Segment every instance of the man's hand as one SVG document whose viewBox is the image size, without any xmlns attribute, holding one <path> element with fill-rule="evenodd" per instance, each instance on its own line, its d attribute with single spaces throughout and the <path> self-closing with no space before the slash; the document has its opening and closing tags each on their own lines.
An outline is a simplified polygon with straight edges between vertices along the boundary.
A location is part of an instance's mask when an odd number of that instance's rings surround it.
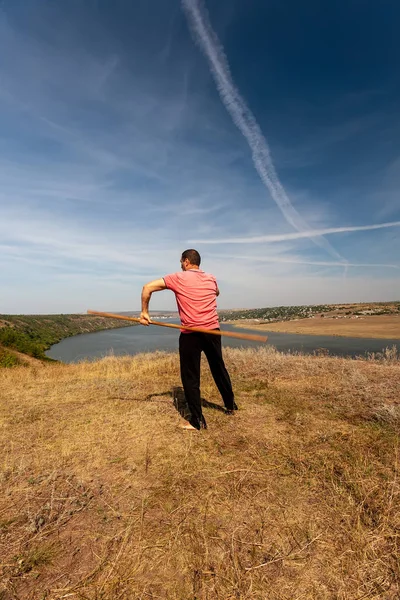
<svg viewBox="0 0 400 600">
<path fill-rule="evenodd" d="M 149 326 L 151 322 L 150 316 L 149 315 L 147 311 L 142 311 L 140 315 L 140 324 L 144 325 L 145 326 Z"/>
</svg>

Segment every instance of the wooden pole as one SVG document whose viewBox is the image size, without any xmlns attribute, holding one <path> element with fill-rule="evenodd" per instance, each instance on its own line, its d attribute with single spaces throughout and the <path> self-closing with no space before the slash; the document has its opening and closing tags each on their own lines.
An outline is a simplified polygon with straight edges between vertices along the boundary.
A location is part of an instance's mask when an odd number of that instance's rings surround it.
<svg viewBox="0 0 400 600">
<path fill-rule="evenodd" d="M 209 330 L 201 328 L 182 327 L 181 325 L 166 323 L 151 320 L 149 324 L 153 325 L 172 328 L 181 330 L 198 332 L 227 337 L 262 342 L 267 342 L 267 336 L 249 334 L 214 330 Z M 87 310 L 88 314 L 123 320 L 135 322 L 139 323 L 141 319 L 112 313 L 102 312 L 91 310 Z"/>
</svg>

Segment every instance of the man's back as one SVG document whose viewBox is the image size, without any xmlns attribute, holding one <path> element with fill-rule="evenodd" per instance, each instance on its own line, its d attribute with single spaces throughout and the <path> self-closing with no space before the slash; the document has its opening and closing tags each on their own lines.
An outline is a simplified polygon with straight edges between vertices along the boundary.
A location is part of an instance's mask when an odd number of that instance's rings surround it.
<svg viewBox="0 0 400 600">
<path fill-rule="evenodd" d="M 214 276 L 203 271 L 199 268 L 201 261 L 200 254 L 194 249 L 189 249 L 182 253 L 180 261 L 182 272 L 173 273 L 144 285 L 142 292 L 142 310 L 139 322 L 144 325 L 150 325 L 151 321 L 148 312 L 150 298 L 153 292 L 169 289 L 175 293 L 179 312 L 183 328 L 188 327 L 197 327 L 209 330 L 218 329 L 219 325 L 217 312 L 216 299 L 219 294 L 217 283 Z M 182 331 L 179 337 L 179 348 L 181 379 L 190 414 L 187 421 L 182 424 L 184 429 L 198 430 L 206 426 L 201 404 L 200 383 L 201 353 L 205 353 L 211 372 L 224 403 L 228 415 L 237 409 L 235 402 L 230 378 L 222 357 L 221 337 L 210 332 L 194 332 Z"/>
<path fill-rule="evenodd" d="M 207 329 L 215 329 L 219 327 L 216 298 L 218 294 L 218 288 L 216 280 L 214 276 L 199 269 L 190 269 L 183 271 L 171 274 L 164 277 L 166 287 L 175 293 L 179 313 L 181 320 L 183 326 L 192 327 L 203 327 Z"/>
</svg>

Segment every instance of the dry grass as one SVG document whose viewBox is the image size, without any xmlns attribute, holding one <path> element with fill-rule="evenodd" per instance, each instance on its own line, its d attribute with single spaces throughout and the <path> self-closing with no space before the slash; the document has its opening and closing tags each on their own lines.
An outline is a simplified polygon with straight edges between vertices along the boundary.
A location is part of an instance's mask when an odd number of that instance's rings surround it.
<svg viewBox="0 0 400 600">
<path fill-rule="evenodd" d="M 348 359 L 283 355 L 267 349 L 247 350 L 227 349 L 226 355 L 241 411 L 231 418 L 211 405 L 220 401 L 205 368 L 202 393 L 210 404 L 205 412 L 210 429 L 196 433 L 180 431 L 169 391 L 179 383 L 177 354 L 166 354 L 104 359 L 95 363 L 19 367 L 0 371 L 1 443 L 0 500 L 0 600 L 105 599 L 195 599 L 350 600 L 399 598 L 400 584 L 400 501 L 398 448 L 400 419 L 400 365 L 394 353 L 377 361 L 352 361 Z"/>
<path fill-rule="evenodd" d="M 366 338 L 395 339 L 400 339 L 400 315 L 382 315 L 378 316 L 365 316 L 357 318 L 335 319 L 327 317 L 321 318 L 322 317 L 280 322 L 275 322 L 266 324 L 258 325 L 253 322 L 244 322 L 232 321 L 231 323 L 236 326 L 241 328 L 288 333 L 315 335 L 325 335 Z"/>
</svg>

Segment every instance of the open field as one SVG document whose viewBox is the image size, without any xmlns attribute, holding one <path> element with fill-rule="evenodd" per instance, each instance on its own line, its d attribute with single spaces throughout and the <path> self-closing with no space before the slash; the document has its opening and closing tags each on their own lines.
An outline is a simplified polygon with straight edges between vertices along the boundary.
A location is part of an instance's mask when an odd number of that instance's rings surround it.
<svg viewBox="0 0 400 600">
<path fill-rule="evenodd" d="M 306 319 L 261 324 L 257 324 L 253 321 L 231 321 L 232 324 L 239 328 L 300 334 L 315 335 L 326 335 L 367 338 L 396 339 L 400 339 L 400 314 L 393 315 L 365 316 L 349 319 L 340 319 L 325 317 L 318 317 Z"/>
<path fill-rule="evenodd" d="M 170 394 L 172 386 L 179 385 L 178 354 L 141 355 L 73 365 L 48 364 L 0 370 L 0 600 L 59 600 L 66 598 L 88 600 L 148 599 L 201 600 L 257 599 L 262 600 L 396 600 L 400 592 L 400 484 L 399 480 L 400 360 L 392 350 L 372 361 L 279 354 L 270 348 L 255 350 L 227 349 L 226 356 L 240 409 L 235 416 L 226 416 L 206 368 L 203 372 L 202 396 L 208 401 L 205 413 L 210 429 L 200 432 L 180 431 Z"/>
</svg>

